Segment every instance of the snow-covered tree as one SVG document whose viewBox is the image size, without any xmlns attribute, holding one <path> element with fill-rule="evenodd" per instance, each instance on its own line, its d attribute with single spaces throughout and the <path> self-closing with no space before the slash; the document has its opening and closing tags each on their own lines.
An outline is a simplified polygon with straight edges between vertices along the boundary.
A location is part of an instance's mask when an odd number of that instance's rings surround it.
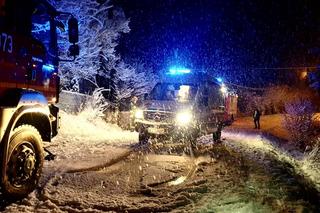
<svg viewBox="0 0 320 213">
<path fill-rule="evenodd" d="M 98 74 L 100 75 L 107 75 L 107 71 L 108 71 L 116 67 L 120 60 L 120 56 L 117 54 L 115 49 L 118 44 L 118 40 L 122 33 L 127 33 L 130 31 L 129 22 L 121 8 L 113 6 L 109 0 L 102 4 L 100 4 L 92 0 L 82 0 L 80 5 L 77 1 L 62 0 L 58 1 L 52 0 L 51 2 L 59 11 L 70 12 L 78 19 L 79 27 L 79 38 L 80 54 L 73 63 L 60 63 L 60 75 L 63 88 L 75 91 L 80 91 L 79 85 L 83 79 L 84 80 L 91 83 L 93 87 L 98 87 L 96 80 L 97 71 L 100 70 L 101 64 L 106 68 L 104 72 Z M 67 37 L 67 33 L 60 33 L 60 37 L 61 37 L 59 45 L 62 53 L 67 51 L 69 47 L 69 43 Z"/>
<path fill-rule="evenodd" d="M 284 119 L 284 127 L 290 132 L 290 136 L 291 140 L 302 148 L 306 148 L 306 146 L 313 146 L 314 140 L 313 141 L 315 127 L 313 123 L 313 118 L 315 114 L 315 108 L 311 101 L 307 100 L 300 99 L 295 102 L 285 104 L 285 108 L 286 112 Z"/>
<path fill-rule="evenodd" d="M 129 21 L 126 17 L 122 9 L 112 4 L 111 0 L 107 0 L 102 5 L 92 0 L 82 0 L 80 4 L 76 2 L 64 0 L 52 0 L 51 3 L 60 11 L 72 13 L 77 19 L 79 23 L 79 37 L 80 55 L 76 58 L 75 62 L 67 63 L 60 63 L 60 75 L 63 88 L 69 90 L 81 92 L 92 92 L 99 87 L 103 88 L 102 93 L 109 101 L 111 106 L 115 107 L 128 100 L 133 96 L 139 96 L 150 91 L 155 82 L 155 77 L 153 70 L 142 62 L 135 62 L 128 64 L 124 62 L 116 51 L 121 34 L 130 32 Z M 59 44 L 62 54 L 69 49 L 68 34 L 61 32 L 60 35 Z M 67 25 L 67 20 L 64 24 Z"/>
<path fill-rule="evenodd" d="M 141 96 L 146 93 L 149 93 L 155 84 L 157 79 L 157 78 L 152 69 L 143 63 L 141 62 L 135 62 L 130 65 L 120 61 L 116 68 L 117 73 L 116 76 L 116 82 L 117 100 L 119 101 L 127 99 L 133 96 Z"/>
</svg>

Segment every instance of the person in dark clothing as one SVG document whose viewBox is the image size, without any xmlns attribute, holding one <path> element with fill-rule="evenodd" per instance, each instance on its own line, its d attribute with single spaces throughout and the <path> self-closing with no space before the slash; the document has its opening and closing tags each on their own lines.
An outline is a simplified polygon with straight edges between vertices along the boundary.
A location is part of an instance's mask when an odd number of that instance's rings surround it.
<svg viewBox="0 0 320 213">
<path fill-rule="evenodd" d="M 218 143 L 221 142 L 221 132 L 223 128 L 223 123 L 222 121 L 218 121 L 216 124 L 215 131 L 214 129 L 213 136 L 213 141 Z"/>
<path fill-rule="evenodd" d="M 256 108 L 253 114 L 253 118 L 255 126 L 255 129 L 260 129 L 260 118 L 261 114 L 259 110 L 257 109 Z"/>
</svg>

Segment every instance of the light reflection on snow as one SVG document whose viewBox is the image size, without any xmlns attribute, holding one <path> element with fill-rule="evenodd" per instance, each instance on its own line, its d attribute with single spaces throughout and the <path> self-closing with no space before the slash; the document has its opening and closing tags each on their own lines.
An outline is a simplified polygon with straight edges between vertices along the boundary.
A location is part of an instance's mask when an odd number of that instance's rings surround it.
<svg viewBox="0 0 320 213">
<path fill-rule="evenodd" d="M 288 163 L 294 167 L 296 171 L 295 172 L 309 178 L 315 185 L 315 187 L 320 191 L 320 182 L 318 178 L 320 174 L 319 163 L 315 158 L 315 153 L 319 153 L 319 148 L 316 147 L 312 152 L 308 153 L 304 153 L 294 150 L 288 151 L 288 149 L 280 146 L 274 141 L 262 135 L 255 135 L 244 133 L 237 133 L 224 131 L 222 137 L 226 138 L 225 144 L 233 147 L 237 144 L 247 147 L 249 149 L 262 151 L 262 153 L 268 153 L 274 155 L 279 161 Z"/>
<path fill-rule="evenodd" d="M 182 176 L 180 177 L 175 180 L 168 183 L 169 186 L 182 184 L 184 181 L 185 183 L 185 181 L 187 178 L 187 176 Z"/>
</svg>

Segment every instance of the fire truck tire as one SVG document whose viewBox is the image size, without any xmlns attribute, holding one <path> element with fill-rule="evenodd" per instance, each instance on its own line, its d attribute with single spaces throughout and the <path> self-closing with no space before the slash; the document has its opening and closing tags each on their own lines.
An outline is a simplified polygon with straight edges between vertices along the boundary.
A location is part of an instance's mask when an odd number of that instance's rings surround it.
<svg viewBox="0 0 320 213">
<path fill-rule="evenodd" d="M 2 178 L 1 189 L 4 194 L 9 197 L 15 199 L 24 197 L 34 190 L 37 186 L 40 178 L 44 161 L 44 152 L 42 144 L 42 140 L 40 135 L 37 129 L 30 125 L 22 125 L 16 128 L 15 128 L 13 132 L 9 142 L 7 156 L 8 162 L 7 162 L 5 171 Z"/>
</svg>

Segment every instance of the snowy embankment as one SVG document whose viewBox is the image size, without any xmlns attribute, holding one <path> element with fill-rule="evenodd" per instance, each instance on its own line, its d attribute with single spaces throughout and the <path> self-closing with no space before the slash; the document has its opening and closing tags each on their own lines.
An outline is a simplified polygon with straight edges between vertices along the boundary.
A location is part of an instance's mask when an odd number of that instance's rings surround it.
<svg viewBox="0 0 320 213">
<path fill-rule="evenodd" d="M 88 119 L 88 116 L 79 114 L 80 115 L 74 115 L 63 112 L 61 112 L 61 127 L 58 135 L 55 137 L 51 143 L 47 144 L 47 148 L 56 155 L 57 155 L 55 160 L 47 163 L 48 167 L 56 169 L 53 170 L 74 171 L 85 169 L 94 168 L 108 164 L 108 162 L 123 156 L 125 156 L 130 152 L 129 145 L 137 143 L 138 139 L 137 133 L 122 130 L 121 128 L 113 124 L 106 123 L 103 119 L 97 117 L 93 119 Z"/>
<path fill-rule="evenodd" d="M 226 139 L 225 144 L 237 150 L 242 149 L 248 150 L 253 153 L 259 151 L 260 153 L 272 155 L 279 161 L 288 164 L 294 175 L 298 176 L 303 177 L 304 181 L 306 182 L 314 188 L 320 193 L 320 151 L 319 147 L 316 147 L 312 152 L 308 153 L 303 153 L 288 144 L 285 144 L 280 140 L 272 136 L 262 133 L 252 133 L 244 131 L 226 130 L 222 133 L 222 137 Z M 261 157 L 263 161 L 263 156 L 261 156 Z"/>
<path fill-rule="evenodd" d="M 88 119 L 88 116 L 82 114 L 76 115 L 68 114 L 64 112 L 61 112 L 61 127 L 58 137 L 71 137 L 79 141 L 88 143 L 88 145 L 92 144 L 101 143 L 106 143 L 114 145 L 129 144 L 137 142 L 138 138 L 137 134 L 129 131 L 125 131 L 121 129 L 121 128 L 114 124 L 107 123 L 101 118 Z"/>
</svg>

